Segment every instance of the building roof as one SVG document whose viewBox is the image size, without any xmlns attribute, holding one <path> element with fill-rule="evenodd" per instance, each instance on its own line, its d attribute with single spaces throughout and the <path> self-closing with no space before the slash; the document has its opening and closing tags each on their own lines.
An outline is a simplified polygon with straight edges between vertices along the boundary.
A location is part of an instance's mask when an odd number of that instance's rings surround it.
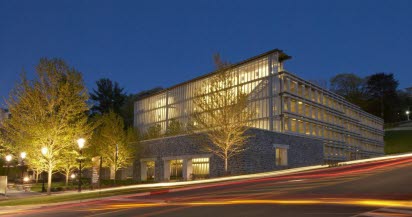
<svg viewBox="0 0 412 217">
<path fill-rule="evenodd" d="M 279 53 L 279 61 L 282 62 L 286 60 L 293 58 L 282 51 L 284 50 L 276 49 L 274 49 L 258 55 L 247 59 L 232 65 L 231 65 L 223 70 L 228 70 L 232 68 L 234 68 L 238 66 L 252 61 L 268 55 L 274 53 Z M 166 88 L 162 90 L 143 97 L 137 100 L 139 101 L 146 98 L 159 94 L 166 92 L 172 89 L 185 84 L 199 80 L 204 78 L 210 76 L 216 72 L 222 70 L 216 70 L 211 72 L 194 78 L 181 83 L 179 83 L 170 87 Z"/>
</svg>

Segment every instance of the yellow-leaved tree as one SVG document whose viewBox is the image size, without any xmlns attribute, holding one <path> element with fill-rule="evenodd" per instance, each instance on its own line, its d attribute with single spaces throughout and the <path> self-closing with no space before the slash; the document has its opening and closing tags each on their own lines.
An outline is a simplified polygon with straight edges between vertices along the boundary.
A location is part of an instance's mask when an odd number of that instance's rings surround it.
<svg viewBox="0 0 412 217">
<path fill-rule="evenodd" d="M 43 58 L 36 67 L 36 78 L 32 80 L 27 79 L 24 75 L 11 93 L 7 103 L 12 118 L 5 120 L 3 124 L 4 130 L 3 136 L 8 139 L 7 147 L 15 153 L 23 151 L 27 153 L 27 163 L 34 168 L 42 167 L 48 174 L 48 179 L 47 192 L 50 194 L 52 178 L 52 174 L 57 171 L 57 166 L 66 160 L 68 155 L 62 154 L 68 151 L 77 150 L 76 140 L 80 137 L 89 137 L 92 131 L 92 127 L 87 123 L 87 113 L 89 109 L 87 104 L 88 94 L 83 82 L 81 73 L 66 64 L 63 60 L 57 59 L 49 59 Z"/>
<path fill-rule="evenodd" d="M 119 115 L 112 111 L 95 117 L 95 122 L 98 126 L 95 130 L 91 142 L 91 154 L 102 157 L 103 166 L 110 167 L 110 178 L 116 182 L 116 173 L 119 169 L 128 167 L 133 164 L 133 159 L 136 153 L 136 145 L 138 140 L 136 132 L 132 127 L 125 129 L 123 118 Z"/>
<path fill-rule="evenodd" d="M 239 88 L 235 86 L 236 78 L 229 70 L 226 70 L 227 64 L 223 63 L 217 55 L 215 61 L 218 71 L 208 79 L 202 83 L 201 87 L 196 92 L 193 101 L 196 110 L 191 117 L 192 121 L 191 126 L 197 132 L 203 132 L 212 143 L 206 145 L 206 149 L 224 160 L 224 165 L 225 173 L 228 173 L 228 160 L 232 157 L 240 153 L 245 150 L 244 146 L 250 136 L 246 132 L 249 126 L 249 122 L 255 113 L 248 108 L 248 95 Z"/>
</svg>

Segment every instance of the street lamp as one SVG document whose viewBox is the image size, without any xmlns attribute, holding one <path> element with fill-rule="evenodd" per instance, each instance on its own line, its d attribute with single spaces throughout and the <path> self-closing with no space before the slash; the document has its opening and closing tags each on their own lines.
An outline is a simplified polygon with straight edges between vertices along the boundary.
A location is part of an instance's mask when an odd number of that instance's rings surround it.
<svg viewBox="0 0 412 217">
<path fill-rule="evenodd" d="M 45 184 L 44 171 L 42 173 L 42 192 L 45 192 L 46 191 L 45 186 Z M 48 149 L 47 147 L 43 147 L 41 150 L 42 155 L 44 156 L 48 153 Z"/>
<path fill-rule="evenodd" d="M 41 153 L 45 156 L 48 152 L 48 148 L 47 147 L 43 147 L 41 150 Z"/>
<path fill-rule="evenodd" d="M 80 156 L 79 161 L 79 179 L 78 188 L 78 192 L 81 192 L 81 184 L 82 168 L 82 150 L 86 141 L 84 140 L 86 139 L 81 138 L 77 140 L 78 145 L 79 149 Z"/>
<path fill-rule="evenodd" d="M 22 172 L 21 176 L 23 180 L 24 174 L 24 161 L 27 155 L 27 153 L 25 152 L 21 152 L 20 157 L 21 157 L 22 165 L 22 169 L 21 174 Z"/>
<path fill-rule="evenodd" d="M 408 110 L 405 112 L 407 116 L 407 120 L 409 121 L 410 120 L 409 117 L 410 111 Z"/>
<path fill-rule="evenodd" d="M 8 154 L 10 155 L 8 155 L 5 157 L 7 164 L 7 170 L 6 175 L 8 178 L 9 172 L 10 161 L 12 160 L 12 155 Z"/>
<path fill-rule="evenodd" d="M 72 187 L 74 184 L 73 184 L 76 177 L 76 176 L 73 172 L 73 175 L 72 173 L 70 177 L 72 181 L 71 180 L 72 185 L 71 183 Z"/>
</svg>

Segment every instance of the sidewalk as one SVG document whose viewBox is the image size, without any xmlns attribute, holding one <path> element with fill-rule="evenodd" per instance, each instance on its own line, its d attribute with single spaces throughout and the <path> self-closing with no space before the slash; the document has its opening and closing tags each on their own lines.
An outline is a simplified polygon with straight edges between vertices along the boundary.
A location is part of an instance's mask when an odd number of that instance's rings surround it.
<svg viewBox="0 0 412 217">
<path fill-rule="evenodd" d="M 9 199 L 15 199 L 24 198 L 41 195 L 44 193 L 34 192 L 27 192 L 20 190 L 12 189 L 8 189 L 7 192 L 6 196 L 2 195 L 0 195 L 0 201 L 6 200 Z"/>
</svg>

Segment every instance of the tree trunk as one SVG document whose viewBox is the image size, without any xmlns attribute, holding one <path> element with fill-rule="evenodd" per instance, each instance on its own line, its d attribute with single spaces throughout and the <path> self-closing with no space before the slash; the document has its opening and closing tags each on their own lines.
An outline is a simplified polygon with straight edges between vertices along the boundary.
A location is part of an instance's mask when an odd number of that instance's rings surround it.
<svg viewBox="0 0 412 217">
<path fill-rule="evenodd" d="M 34 170 L 32 170 L 33 174 L 32 172 L 33 180 L 34 178 L 36 184 L 38 181 L 38 179 L 37 172 Z"/>
<path fill-rule="evenodd" d="M 37 184 L 39 179 L 40 173 L 37 169 L 35 172 L 34 170 L 35 174 L 36 179 L 35 177 L 36 181 Z"/>
<path fill-rule="evenodd" d="M 69 180 L 70 171 L 68 172 L 66 172 L 65 176 L 66 180 L 65 182 L 65 186 L 67 189 Z"/>
<path fill-rule="evenodd" d="M 104 157 L 100 156 L 99 173 L 98 187 L 100 190 L 101 185 L 102 175 L 102 162 L 103 158 Z"/>
<path fill-rule="evenodd" d="M 225 162 L 225 175 L 228 175 L 228 157 L 227 152 L 226 150 L 224 154 L 226 155 L 224 155 L 225 159 L 224 158 Z"/>
<path fill-rule="evenodd" d="M 115 175 L 115 166 L 113 165 L 111 166 L 110 167 L 110 179 L 113 180 L 116 178 Z"/>
<path fill-rule="evenodd" d="M 225 158 L 225 175 L 229 174 L 228 173 L 228 160 L 229 159 Z"/>
<path fill-rule="evenodd" d="M 52 170 L 51 166 L 49 166 L 48 175 L 48 179 L 47 194 L 49 195 L 51 194 L 51 190 L 52 176 Z"/>
</svg>

